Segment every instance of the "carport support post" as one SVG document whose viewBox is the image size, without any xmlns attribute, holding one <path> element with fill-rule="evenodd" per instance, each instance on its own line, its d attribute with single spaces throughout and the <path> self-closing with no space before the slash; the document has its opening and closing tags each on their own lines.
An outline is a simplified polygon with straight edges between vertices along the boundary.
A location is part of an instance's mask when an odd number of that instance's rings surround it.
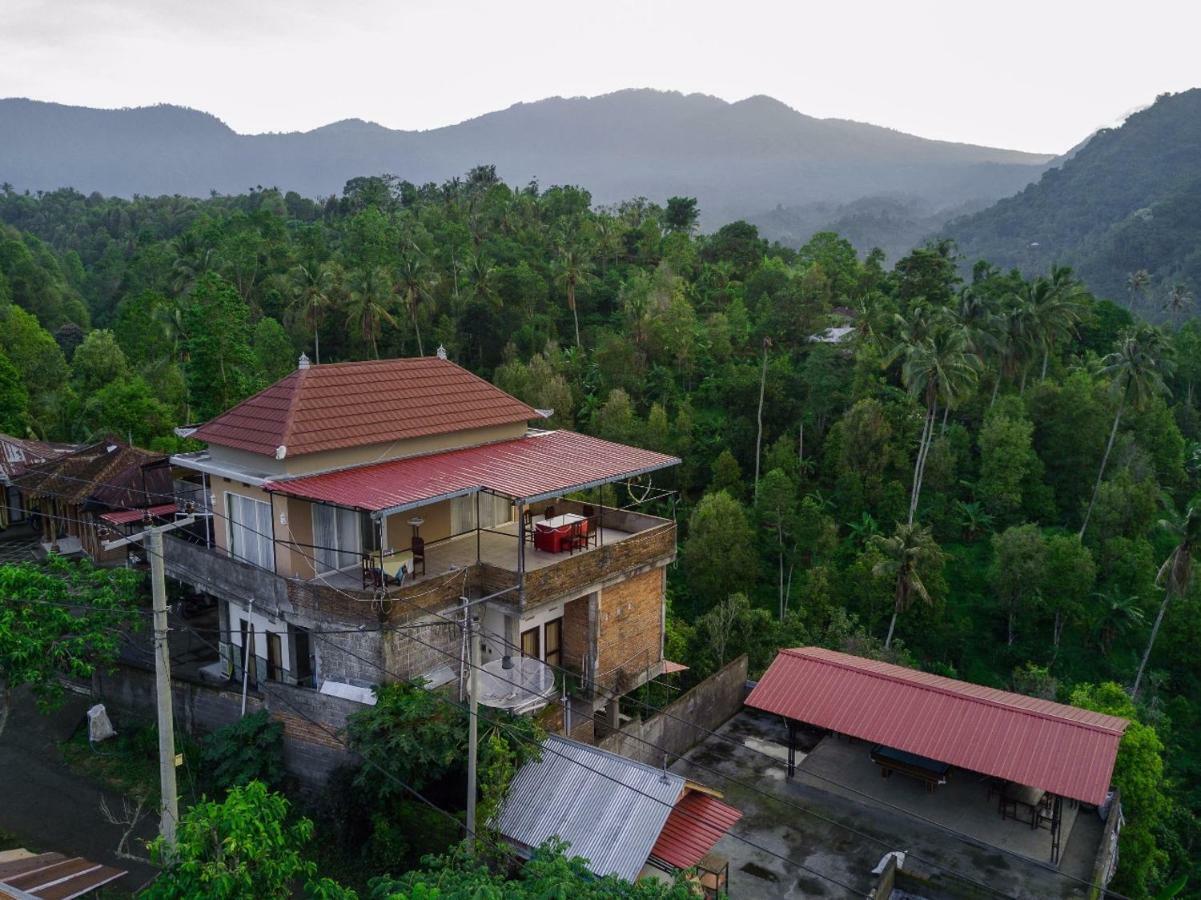
<svg viewBox="0 0 1201 900">
<path fill-rule="evenodd" d="M 470 706 L 469 729 L 469 746 L 466 809 L 466 820 L 467 840 L 469 849 L 474 849 L 476 828 L 476 797 L 478 738 L 478 668 L 480 664 L 480 648 L 478 618 L 470 617 L 466 623 L 469 633 L 470 657 L 469 661 L 470 669 L 468 678 Z"/>
<path fill-rule="evenodd" d="M 794 720 L 789 719 L 787 723 L 788 739 L 787 776 L 790 779 L 794 777 L 795 771 L 796 743 L 796 724 Z"/>
</svg>

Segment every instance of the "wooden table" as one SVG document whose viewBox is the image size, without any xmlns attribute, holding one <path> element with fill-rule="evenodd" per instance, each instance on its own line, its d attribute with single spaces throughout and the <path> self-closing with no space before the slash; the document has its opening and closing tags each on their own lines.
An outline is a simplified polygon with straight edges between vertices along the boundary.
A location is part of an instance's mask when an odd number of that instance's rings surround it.
<svg viewBox="0 0 1201 900">
<path fill-rule="evenodd" d="M 393 550 L 384 552 L 381 565 L 381 555 L 379 551 L 374 551 L 364 556 L 364 577 L 365 587 L 368 573 L 383 574 L 385 582 L 389 579 L 398 584 L 413 571 L 413 553 L 408 550 Z"/>
<path fill-rule="evenodd" d="M 881 769 L 882 777 L 887 778 L 895 771 L 922 781 L 925 785 L 927 792 L 933 792 L 936 786 L 945 783 L 951 765 L 936 760 L 881 745 L 875 745 L 870 752 L 870 757 Z"/>
<path fill-rule="evenodd" d="M 588 520 L 584 516 L 572 513 L 567 513 L 534 523 L 534 542 L 535 548 L 546 552 L 557 553 L 565 549 L 564 544 L 570 542 L 572 527 L 579 524 L 583 533 L 587 533 Z"/>
<path fill-rule="evenodd" d="M 1039 810 L 1046 796 L 1046 791 L 1036 787 L 1011 783 L 1007 783 L 1003 789 L 1000 803 L 1002 818 L 1008 818 L 1012 807 L 1012 818 L 1020 821 L 1018 813 L 1018 806 L 1025 807 L 1030 811 L 1030 822 L 1031 828 L 1037 828 Z"/>
</svg>

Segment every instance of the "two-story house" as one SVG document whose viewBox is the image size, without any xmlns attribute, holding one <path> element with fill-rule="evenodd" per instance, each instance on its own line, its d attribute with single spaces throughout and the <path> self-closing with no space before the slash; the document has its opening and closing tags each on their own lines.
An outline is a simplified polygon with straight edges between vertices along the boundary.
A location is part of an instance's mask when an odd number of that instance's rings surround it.
<svg viewBox="0 0 1201 900">
<path fill-rule="evenodd" d="M 391 678 L 423 677 L 436 684 L 463 678 L 465 647 L 461 625 L 468 607 L 482 622 L 483 663 L 534 657 L 570 681 L 586 726 L 605 703 L 614 722 L 618 697 L 663 672 L 665 568 L 676 557 L 675 521 L 633 511 L 654 472 L 678 464 L 676 458 L 563 430 L 538 429 L 543 414 L 440 356 L 311 366 L 303 356 L 297 370 L 190 433 L 208 449 L 172 457 L 182 504 L 190 499 L 200 519 L 192 534 L 167 540 L 168 573 L 218 598 L 225 672 L 240 679 L 245 658 L 249 682 L 272 679 L 344 695 Z M 599 503 L 606 485 L 621 507 Z"/>
</svg>

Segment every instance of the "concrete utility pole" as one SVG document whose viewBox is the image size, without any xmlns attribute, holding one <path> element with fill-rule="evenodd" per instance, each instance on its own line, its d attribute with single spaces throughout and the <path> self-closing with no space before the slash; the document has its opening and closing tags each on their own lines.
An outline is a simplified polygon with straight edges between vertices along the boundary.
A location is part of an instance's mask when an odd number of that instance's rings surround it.
<svg viewBox="0 0 1201 900">
<path fill-rule="evenodd" d="M 170 668 L 168 614 L 165 575 L 163 532 L 194 523 L 194 517 L 189 516 L 166 526 L 147 526 L 143 532 L 118 540 L 103 543 L 106 550 L 142 541 L 150 563 L 152 592 L 155 653 L 157 721 L 159 742 L 160 786 L 161 801 L 160 818 L 160 834 L 168 847 L 174 847 L 178 817 L 178 806 Z"/>
<path fill-rule="evenodd" d="M 469 631 L 470 656 L 469 687 L 469 747 L 466 807 L 466 816 L 467 839 L 469 848 L 475 849 L 478 739 L 478 701 L 479 685 L 478 668 L 480 664 L 480 648 L 478 624 L 478 617 L 470 617 L 466 624 Z"/>
</svg>

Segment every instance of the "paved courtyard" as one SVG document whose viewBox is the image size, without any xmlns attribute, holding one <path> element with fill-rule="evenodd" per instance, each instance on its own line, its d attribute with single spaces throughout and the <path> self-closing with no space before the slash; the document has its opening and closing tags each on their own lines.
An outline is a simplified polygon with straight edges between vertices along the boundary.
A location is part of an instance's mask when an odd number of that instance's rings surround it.
<svg viewBox="0 0 1201 900">
<path fill-rule="evenodd" d="M 846 897 L 869 891 L 876 882 L 871 870 L 890 849 L 909 853 L 903 869 L 923 885 L 919 896 L 931 899 L 958 897 L 1070 898 L 1087 896 L 1087 880 L 1102 825 L 1095 812 L 1082 810 L 1076 815 L 1058 869 L 1049 864 L 1050 834 L 1010 820 L 1002 821 L 984 786 L 969 773 L 954 771 L 948 784 L 928 795 L 920 785 L 895 775 L 885 780 L 867 757 L 867 746 L 840 740 L 809 741 L 810 757 L 802 762 L 793 781 L 786 779 L 787 732 L 780 718 L 745 708 L 671 769 L 721 791 L 745 816 L 714 849 L 730 860 L 730 896 L 739 899 Z"/>
</svg>

